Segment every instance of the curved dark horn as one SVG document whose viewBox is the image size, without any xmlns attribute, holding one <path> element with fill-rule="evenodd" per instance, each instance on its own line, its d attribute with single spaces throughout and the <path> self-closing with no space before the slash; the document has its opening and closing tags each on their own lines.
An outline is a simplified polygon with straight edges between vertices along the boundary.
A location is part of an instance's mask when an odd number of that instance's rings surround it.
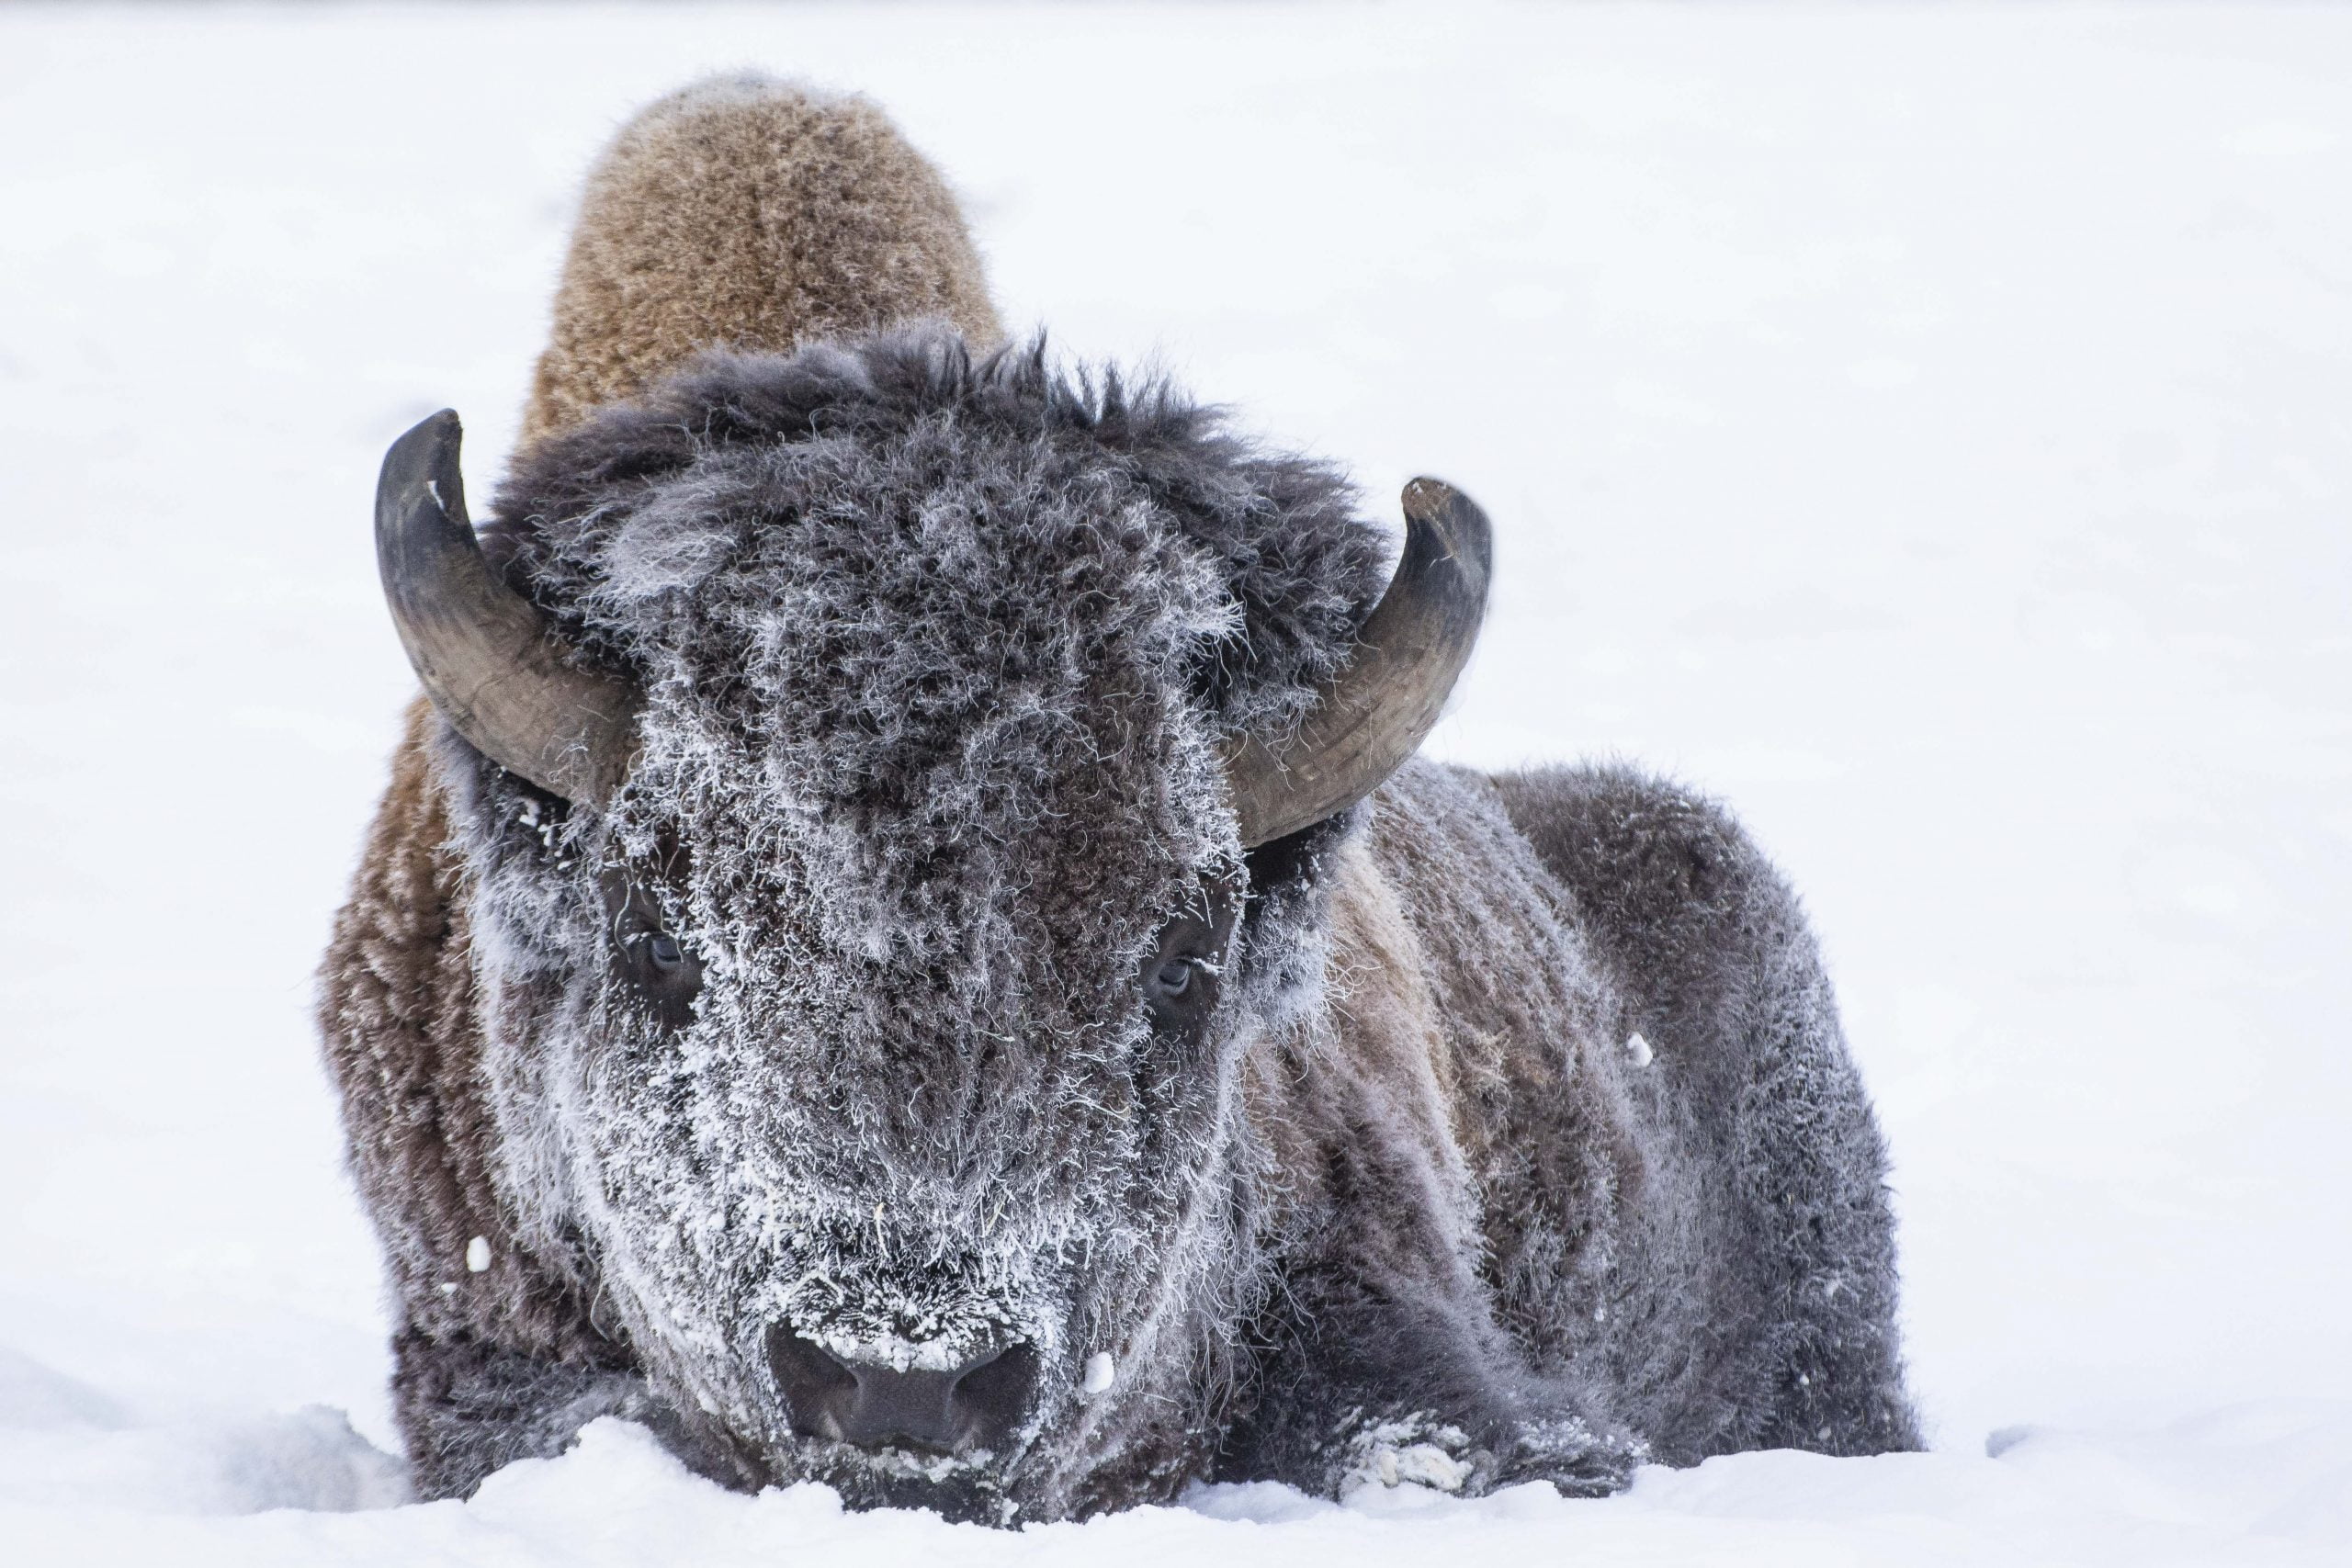
<svg viewBox="0 0 2352 1568">
<path fill-rule="evenodd" d="M 1226 764 L 1245 848 L 1288 835 L 1349 807 L 1374 789 L 1418 748 L 1434 724 L 1475 644 L 1483 619 L 1491 575 L 1491 528 L 1486 514 L 1470 500 L 1440 480 L 1420 477 L 1405 487 L 1402 500 L 1408 525 L 1404 549 L 1390 585 L 1365 623 L 1350 660 L 1319 692 L 1316 705 L 1298 725 L 1280 737 L 1240 736 L 1231 745 Z"/>
<path fill-rule="evenodd" d="M 553 794 L 583 805 L 603 806 L 618 791 L 634 756 L 635 722 L 642 702 L 629 685 L 572 666 L 535 606 L 499 580 L 481 553 L 467 516 L 459 464 L 461 422 L 447 409 L 422 422 L 390 446 L 380 470 L 376 507 L 377 552 L 387 603 L 410 661 L 438 710 L 463 738 L 494 761 Z"/>
</svg>

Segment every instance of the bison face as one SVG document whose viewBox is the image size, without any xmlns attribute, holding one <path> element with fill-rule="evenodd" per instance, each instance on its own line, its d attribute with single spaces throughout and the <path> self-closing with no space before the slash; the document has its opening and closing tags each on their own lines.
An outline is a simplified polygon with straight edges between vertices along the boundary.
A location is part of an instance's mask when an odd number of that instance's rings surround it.
<svg viewBox="0 0 2352 1568">
<path fill-rule="evenodd" d="M 855 1503 L 915 1502 L 991 1521 L 1051 1517 L 1165 1494 L 1198 1470 L 1234 1329 L 1256 1286 L 1244 1062 L 1315 973 L 1311 856 L 1275 855 L 1294 886 L 1250 887 L 1246 852 L 1343 813 L 1419 741 L 1467 653 L 1485 596 L 1485 520 L 1445 487 L 1417 480 L 1397 580 L 1367 621 L 1380 546 L 1326 469 L 1252 450 L 1166 392 L 1137 401 L 1056 381 L 1036 354 L 972 364 L 950 338 L 920 333 L 786 358 L 726 359 L 528 454 L 503 493 L 487 561 L 464 524 L 452 415 L 425 422 L 386 459 L 379 547 L 402 638 L 450 728 L 442 755 L 473 878 L 503 1175 L 526 1242 L 573 1269 L 711 1463 L 749 1481 L 824 1478 Z"/>
<path fill-rule="evenodd" d="M 656 769 L 578 847 L 581 864 L 602 862 L 576 899 L 594 919 L 557 998 L 520 973 L 496 992 L 538 1077 L 511 1103 L 537 1108 L 532 1143 L 559 1150 L 564 1216 L 583 1234 L 600 1281 L 664 1395 L 758 1479 L 823 1478 L 855 1502 L 918 1503 L 989 1520 L 1069 1511 L 1104 1464 L 1173 1463 L 1215 1370 L 1199 1363 L 1199 1317 L 1246 1291 L 1252 1269 L 1233 1179 L 1243 1156 L 1238 1087 L 1248 1019 L 1238 984 L 1243 888 L 1237 855 L 1191 865 L 1133 822 L 960 846 L 869 821 L 846 837 L 811 818 L 780 828 L 773 799 L 653 786 Z M 922 841 L 920 875 L 892 886 L 906 832 Z M 713 808 L 681 821 L 688 796 Z"/>
</svg>

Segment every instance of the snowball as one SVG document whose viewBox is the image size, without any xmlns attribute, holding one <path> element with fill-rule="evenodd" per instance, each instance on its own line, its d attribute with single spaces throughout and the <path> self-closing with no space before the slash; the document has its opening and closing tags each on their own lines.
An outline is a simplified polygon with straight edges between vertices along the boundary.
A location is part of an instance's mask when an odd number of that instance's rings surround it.
<svg viewBox="0 0 2352 1568">
<path fill-rule="evenodd" d="M 1081 1386 L 1084 1393 L 1091 1395 L 1102 1393 L 1113 1386 L 1116 1374 L 1114 1359 L 1109 1352 L 1096 1352 L 1088 1358 L 1084 1365 Z"/>
<path fill-rule="evenodd" d="M 1654 1053 L 1650 1044 L 1639 1032 L 1634 1032 L 1625 1042 L 1624 1049 L 1633 1066 L 1637 1068 L 1648 1067 L 1654 1059 Z"/>
<path fill-rule="evenodd" d="M 469 1272 L 480 1273 L 487 1270 L 491 1264 L 491 1250 L 486 1237 L 477 1235 L 468 1242 L 465 1256 L 466 1267 Z"/>
</svg>

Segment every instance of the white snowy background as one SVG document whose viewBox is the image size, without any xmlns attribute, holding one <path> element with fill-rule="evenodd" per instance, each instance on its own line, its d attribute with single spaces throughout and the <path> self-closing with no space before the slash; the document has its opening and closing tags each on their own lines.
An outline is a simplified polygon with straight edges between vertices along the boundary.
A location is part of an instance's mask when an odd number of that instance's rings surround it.
<svg viewBox="0 0 2352 1568">
<path fill-rule="evenodd" d="M 1328 6 L 0 9 L 0 1556 L 11 1562 L 925 1562 L 2345 1563 L 2352 1542 L 2352 8 L 1669 6 Z M 1454 479 L 1495 514 L 1502 567 L 1487 641 L 1435 749 L 1479 763 L 1615 754 L 1728 797 L 1809 898 L 1894 1154 L 1913 1365 L 1934 1451 L 1858 1461 L 1759 1453 L 1644 1476 L 1627 1497 L 1574 1505 L 1529 1489 L 1471 1504 L 1408 1492 L 1320 1504 L 1272 1487 L 1202 1492 L 1188 1506 L 1001 1536 L 912 1515 L 847 1516 L 814 1488 L 739 1498 L 687 1478 L 633 1427 L 599 1426 L 565 1459 L 514 1467 L 469 1504 L 399 1505 L 374 1247 L 346 1186 L 310 1020 L 311 977 L 412 682 L 379 604 L 368 529 L 375 464 L 394 434 L 445 402 L 466 413 L 479 491 L 509 443 L 584 163 L 634 106 L 700 72 L 749 63 L 875 95 L 963 191 L 1008 312 L 1083 355 L 1154 356 L 1260 428 L 1351 463 L 1385 499 L 1414 471 Z"/>
</svg>

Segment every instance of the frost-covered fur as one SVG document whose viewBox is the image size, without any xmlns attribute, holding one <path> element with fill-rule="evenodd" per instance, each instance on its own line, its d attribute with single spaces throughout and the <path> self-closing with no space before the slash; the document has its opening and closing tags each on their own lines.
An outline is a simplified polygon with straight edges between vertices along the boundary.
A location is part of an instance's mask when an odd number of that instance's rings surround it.
<svg viewBox="0 0 2352 1568">
<path fill-rule="evenodd" d="M 1295 719 L 1378 592 L 1379 536 L 1328 468 L 1261 450 L 1167 388 L 1057 377 L 1036 348 L 980 353 L 941 323 L 769 354 L 718 353 L 531 444 L 499 495 L 492 553 L 587 658 L 643 685 L 643 752 L 606 811 L 571 808 L 484 761 L 421 704 L 325 967 L 322 1020 L 363 1194 L 385 1243 L 398 1316 L 396 1400 L 423 1491 L 459 1495 L 511 1458 L 555 1451 L 596 1414 L 642 1418 L 694 1465 L 735 1485 L 820 1477 L 856 1504 L 910 1502 L 1001 1523 L 1163 1499 L 1195 1476 L 1279 1477 L 1321 1492 L 1397 1479 L 1474 1492 L 1523 1477 L 1604 1492 L 1645 1455 L 1674 1462 L 1766 1443 L 1867 1452 L 1914 1442 L 1894 1338 L 1894 1258 L 1879 1142 L 1795 901 L 1736 827 L 1703 799 L 1610 769 L 1486 778 L 1415 761 L 1343 818 L 1244 853 L 1219 770 L 1223 736 Z M 1036 1349 L 1040 1391 L 1001 1450 L 946 1461 L 797 1438 L 765 1346 L 778 1325 L 845 1354 L 944 1367 L 1011 1335 Z M 1180 1044 L 1148 1028 L 1136 986 L 1159 929 L 1212 882 L 1248 889 L 1205 1032 Z M 664 1021 L 617 958 L 614 889 L 628 888 L 704 965 L 690 1017 Z"/>
</svg>

